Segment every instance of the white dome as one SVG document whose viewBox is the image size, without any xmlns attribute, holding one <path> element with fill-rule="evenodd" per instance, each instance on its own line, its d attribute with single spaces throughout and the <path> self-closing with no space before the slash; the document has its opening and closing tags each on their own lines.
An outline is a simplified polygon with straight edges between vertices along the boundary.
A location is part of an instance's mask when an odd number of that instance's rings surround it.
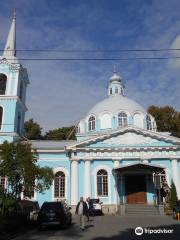
<svg viewBox="0 0 180 240">
<path fill-rule="evenodd" d="M 108 89 L 108 97 L 105 99 L 99 102 L 86 114 L 85 118 L 82 119 L 79 124 L 79 134 L 84 134 L 87 138 L 88 134 L 95 134 L 98 132 L 110 130 L 130 126 L 135 126 L 139 128 L 156 131 L 156 124 L 154 118 L 149 114 L 146 111 L 142 106 L 135 101 L 129 98 L 124 96 L 124 86 L 122 82 L 121 77 L 114 72 L 112 77 L 110 79 Z"/>
<path fill-rule="evenodd" d="M 122 95 L 113 95 L 115 96 L 111 96 L 101 101 L 94 106 L 87 114 L 87 116 L 91 115 L 95 115 L 97 116 L 103 112 L 108 112 L 114 115 L 115 113 L 116 115 L 118 111 L 122 110 L 126 111 L 130 114 L 132 115 L 136 112 L 140 112 L 146 114 L 146 110 L 136 102 Z"/>
</svg>

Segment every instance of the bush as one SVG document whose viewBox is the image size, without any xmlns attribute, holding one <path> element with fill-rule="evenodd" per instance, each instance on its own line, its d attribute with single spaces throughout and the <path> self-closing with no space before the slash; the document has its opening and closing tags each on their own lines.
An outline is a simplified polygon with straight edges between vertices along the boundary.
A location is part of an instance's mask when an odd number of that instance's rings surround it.
<svg viewBox="0 0 180 240">
<path fill-rule="evenodd" d="M 5 191 L 1 191 L 0 194 L 0 215 L 3 216 L 7 215 L 14 211 L 15 207 L 15 202 L 16 202 L 14 197 L 9 193 L 8 193 Z"/>
<path fill-rule="evenodd" d="M 170 195 L 169 204 L 171 209 L 174 209 L 177 203 L 178 198 L 177 200 L 177 194 L 175 185 L 172 181 L 171 186 Z"/>
</svg>

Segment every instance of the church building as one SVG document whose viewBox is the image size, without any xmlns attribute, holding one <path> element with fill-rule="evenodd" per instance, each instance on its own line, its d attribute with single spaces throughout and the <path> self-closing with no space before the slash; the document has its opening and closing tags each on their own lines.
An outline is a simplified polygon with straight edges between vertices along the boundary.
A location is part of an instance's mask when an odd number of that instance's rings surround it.
<svg viewBox="0 0 180 240">
<path fill-rule="evenodd" d="M 53 201 L 66 200 L 68 204 L 74 207 L 81 196 L 95 198 L 99 198 L 102 203 L 104 212 L 120 212 L 120 214 L 126 214 L 129 205 L 137 204 L 162 206 L 172 180 L 176 187 L 178 198 L 180 200 L 180 139 L 174 137 L 167 133 L 159 132 L 157 130 L 155 119 L 139 104 L 125 95 L 125 89 L 122 78 L 115 70 L 109 80 L 109 84 L 106 98 L 93 106 L 81 120 L 78 125 L 76 136 L 78 140 L 56 141 L 49 141 L 43 140 L 31 141 L 32 147 L 36 149 L 38 154 L 38 164 L 41 166 L 47 166 L 52 168 L 54 173 L 54 180 L 50 189 L 46 191 L 42 194 L 35 192 L 31 198 L 34 201 L 38 201 L 41 206 L 44 201 Z M 6 140 L 10 142 L 20 139 L 24 139 L 24 119 L 27 109 L 25 101 L 26 99 L 26 89 L 29 82 L 27 71 L 19 62 L 16 56 L 16 18 L 14 15 L 4 51 L 0 59 L 0 144 Z M 0 177 L 0 185 L 5 187 L 8 183 L 6 178 Z M 162 210 L 159 206 L 159 214 Z"/>
</svg>

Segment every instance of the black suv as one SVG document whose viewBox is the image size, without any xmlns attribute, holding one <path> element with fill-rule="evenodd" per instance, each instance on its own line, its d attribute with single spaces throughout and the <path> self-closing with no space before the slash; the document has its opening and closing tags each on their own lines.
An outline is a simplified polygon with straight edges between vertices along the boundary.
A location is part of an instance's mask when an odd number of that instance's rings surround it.
<svg viewBox="0 0 180 240">
<path fill-rule="evenodd" d="M 70 224 L 71 226 L 72 219 L 72 215 L 70 211 L 71 208 L 67 206 L 68 205 L 63 202 L 44 202 L 39 212 L 37 220 L 39 230 L 41 230 L 43 226 L 49 226 L 56 225 L 63 228 L 68 227 Z"/>
</svg>

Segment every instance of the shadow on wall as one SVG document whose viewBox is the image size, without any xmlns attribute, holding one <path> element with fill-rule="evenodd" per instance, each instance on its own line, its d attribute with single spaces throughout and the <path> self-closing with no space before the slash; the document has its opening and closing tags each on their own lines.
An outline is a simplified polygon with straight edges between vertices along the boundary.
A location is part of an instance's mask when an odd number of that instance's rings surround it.
<svg viewBox="0 0 180 240">
<path fill-rule="evenodd" d="M 180 238 L 180 224 L 177 223 L 177 225 L 173 224 L 174 225 L 166 225 L 149 227 L 149 229 L 154 230 L 152 229 L 157 230 L 159 229 L 164 230 L 162 229 L 171 230 L 172 228 L 173 232 L 174 233 L 155 233 L 147 234 L 149 233 L 144 233 L 141 235 L 136 235 L 135 233 L 135 229 L 133 228 L 129 228 L 121 232 L 117 235 L 113 235 L 110 237 L 104 237 L 102 236 L 94 238 L 90 239 L 92 240 L 147 240 L 162 240 L 160 239 L 167 240 L 179 240 Z"/>
</svg>

